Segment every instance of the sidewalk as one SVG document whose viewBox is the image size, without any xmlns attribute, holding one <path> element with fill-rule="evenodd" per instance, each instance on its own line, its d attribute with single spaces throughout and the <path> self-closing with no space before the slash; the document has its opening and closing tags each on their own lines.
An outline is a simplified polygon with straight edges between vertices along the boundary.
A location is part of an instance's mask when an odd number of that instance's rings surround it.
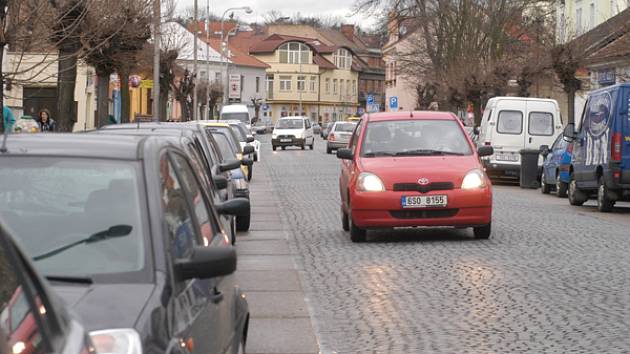
<svg viewBox="0 0 630 354">
<path fill-rule="evenodd" d="M 253 180 L 250 184 L 250 196 L 252 208 L 252 222 L 249 232 L 241 233 L 237 236 L 238 268 L 235 278 L 248 299 L 250 314 L 249 332 L 246 349 L 247 353 L 286 353 L 296 354 L 319 353 L 319 347 L 314 332 L 294 257 L 288 246 L 288 234 L 280 218 L 277 203 L 271 184 L 264 168 L 259 165 L 254 170 Z"/>
</svg>

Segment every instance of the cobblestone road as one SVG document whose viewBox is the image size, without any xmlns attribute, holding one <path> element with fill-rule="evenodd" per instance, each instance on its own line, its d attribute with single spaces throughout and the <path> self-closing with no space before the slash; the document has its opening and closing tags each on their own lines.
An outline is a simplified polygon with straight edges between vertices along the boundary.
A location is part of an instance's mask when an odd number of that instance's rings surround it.
<svg viewBox="0 0 630 354">
<path fill-rule="evenodd" d="M 282 206 L 280 213 L 292 232 L 290 242 L 299 256 L 297 260 L 320 344 L 323 353 L 518 353 L 522 352 L 543 353 L 613 353 L 630 351 L 630 208 L 619 208 L 611 215 L 598 214 L 592 207 L 571 208 L 566 200 L 511 186 L 495 186 L 494 232 L 490 240 L 473 240 L 471 230 L 427 230 L 381 232 L 369 234 L 367 243 L 353 244 L 340 225 L 338 187 L 339 163 L 333 155 L 326 155 L 323 140 L 317 139 L 315 151 L 289 149 L 272 153 L 267 136 L 263 136 L 263 159 L 258 168 L 266 168 Z"/>
</svg>

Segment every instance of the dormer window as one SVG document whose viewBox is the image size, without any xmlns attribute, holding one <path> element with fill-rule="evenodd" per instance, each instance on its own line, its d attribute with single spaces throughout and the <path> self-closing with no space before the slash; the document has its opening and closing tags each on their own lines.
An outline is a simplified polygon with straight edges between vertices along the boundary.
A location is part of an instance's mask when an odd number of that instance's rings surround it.
<svg viewBox="0 0 630 354">
<path fill-rule="evenodd" d="M 350 70 L 352 63 L 352 56 L 349 50 L 348 50 L 344 48 L 340 48 L 335 51 L 335 52 L 333 56 L 335 66 L 340 69 L 345 70 Z"/>
<path fill-rule="evenodd" d="M 291 64 L 308 64 L 309 58 L 310 50 L 308 46 L 302 43 L 298 42 L 290 42 L 284 44 L 279 47 L 279 59 L 280 63 Z"/>
</svg>

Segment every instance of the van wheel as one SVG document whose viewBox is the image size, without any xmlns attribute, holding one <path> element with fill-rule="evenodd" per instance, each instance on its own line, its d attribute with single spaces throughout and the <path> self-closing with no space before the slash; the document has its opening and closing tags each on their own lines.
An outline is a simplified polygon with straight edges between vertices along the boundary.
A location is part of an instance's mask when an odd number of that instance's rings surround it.
<svg viewBox="0 0 630 354">
<path fill-rule="evenodd" d="M 301 147 L 301 150 L 305 150 L 305 144 L 303 144 L 299 147 Z"/>
<path fill-rule="evenodd" d="M 556 193 L 557 197 L 562 198 L 566 198 L 567 196 L 567 192 L 568 186 L 566 182 L 561 181 L 559 171 L 556 176 Z"/>
<path fill-rule="evenodd" d="M 605 184 L 603 176 L 602 175 L 599 179 L 597 195 L 597 209 L 601 212 L 608 212 L 612 211 L 616 200 L 611 199 L 608 194 L 608 188 Z"/>
<path fill-rule="evenodd" d="M 544 171 L 544 169 L 541 176 L 541 193 L 544 194 L 549 194 L 551 190 L 551 184 L 550 186 L 547 182 L 546 184 L 546 175 Z"/>
<path fill-rule="evenodd" d="M 488 224 L 483 226 L 473 228 L 474 236 L 477 239 L 488 239 L 491 235 L 491 223 Z"/>
<path fill-rule="evenodd" d="M 568 195 L 569 203 L 574 206 L 579 206 L 583 205 L 586 201 L 587 197 L 585 193 L 578 189 L 577 184 L 573 175 L 571 173 L 568 189 Z"/>
<path fill-rule="evenodd" d="M 331 148 L 327 148 L 326 152 L 328 153 L 326 154 L 331 154 L 332 153 L 332 149 Z"/>
<path fill-rule="evenodd" d="M 314 150 L 314 138 L 313 141 L 311 145 L 309 146 L 310 150 Z"/>
<path fill-rule="evenodd" d="M 282 146 L 281 148 L 283 151 L 286 150 L 286 146 Z"/>
<path fill-rule="evenodd" d="M 276 151 L 276 146 L 274 145 L 272 145 L 272 150 L 275 151 Z"/>
</svg>

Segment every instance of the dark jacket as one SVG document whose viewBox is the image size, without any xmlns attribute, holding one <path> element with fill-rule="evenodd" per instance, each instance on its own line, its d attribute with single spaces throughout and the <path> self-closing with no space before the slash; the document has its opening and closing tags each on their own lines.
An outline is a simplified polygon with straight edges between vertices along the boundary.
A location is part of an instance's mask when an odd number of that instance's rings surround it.
<svg viewBox="0 0 630 354">
<path fill-rule="evenodd" d="M 39 122 L 40 128 L 42 132 L 51 132 L 56 131 L 56 123 L 53 119 L 49 118 L 46 123 L 40 122 L 42 121 Z"/>
</svg>

